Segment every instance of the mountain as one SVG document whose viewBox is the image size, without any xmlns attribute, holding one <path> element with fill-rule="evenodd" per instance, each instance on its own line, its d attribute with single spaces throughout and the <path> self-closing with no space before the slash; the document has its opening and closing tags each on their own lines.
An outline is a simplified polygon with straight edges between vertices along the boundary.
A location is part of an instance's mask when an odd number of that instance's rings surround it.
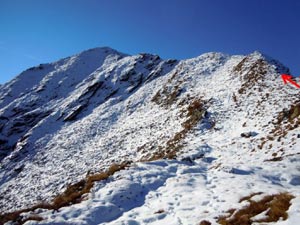
<svg viewBox="0 0 300 225">
<path fill-rule="evenodd" d="M 277 61 L 258 52 L 247 55 L 228 55 L 220 53 L 207 53 L 188 60 L 162 59 L 158 56 L 145 53 L 131 56 L 106 47 L 92 49 L 58 61 L 28 69 L 11 81 L 0 87 L 0 158 L 1 162 L 0 177 L 0 223 L 17 224 L 175 224 L 221 224 L 225 225 L 262 224 L 298 224 L 300 216 L 300 148 L 300 110 L 299 89 L 282 83 L 280 74 L 290 72 L 287 68 Z"/>
</svg>

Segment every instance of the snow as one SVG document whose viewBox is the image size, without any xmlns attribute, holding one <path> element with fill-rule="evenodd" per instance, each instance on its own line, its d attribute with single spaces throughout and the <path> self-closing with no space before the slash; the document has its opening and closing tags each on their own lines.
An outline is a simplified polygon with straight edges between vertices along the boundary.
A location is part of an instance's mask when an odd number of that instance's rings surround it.
<svg viewBox="0 0 300 225">
<path fill-rule="evenodd" d="M 57 211 L 37 209 L 37 213 L 45 219 L 41 222 L 29 221 L 25 224 L 196 224 L 205 219 L 216 225 L 216 219 L 230 209 L 243 207 L 246 202 L 238 203 L 241 198 L 257 192 L 264 193 L 253 198 L 260 198 L 265 195 L 288 192 L 295 196 L 289 209 L 289 219 L 273 224 L 295 224 L 300 215 L 299 208 L 300 162 L 298 128 L 289 130 L 278 142 L 278 137 L 270 138 L 278 114 L 297 102 L 299 90 L 282 84 L 280 73 L 288 70 L 278 62 L 257 52 L 245 56 L 239 55 L 231 56 L 220 53 L 207 53 L 195 58 L 180 61 L 164 60 L 155 55 L 145 54 L 130 56 L 108 48 L 96 48 L 76 55 L 23 73 L 12 81 L 0 87 L 0 122 L 1 140 L 7 140 L 0 150 L 6 154 L 1 161 L 0 178 L 1 211 L 12 211 L 43 201 L 49 201 L 58 194 L 63 192 L 68 185 L 79 181 L 91 172 L 103 171 L 113 163 L 128 160 L 133 162 L 129 168 L 116 173 L 106 181 L 97 182 L 92 190 L 81 203 L 62 208 Z M 183 144 L 175 159 L 161 159 L 151 162 L 139 162 L 164 146 L 183 128 L 182 124 L 186 119 L 182 113 L 186 105 L 179 105 L 182 100 L 199 98 L 206 101 L 207 112 L 199 123 L 181 140 Z M 264 76 L 248 86 L 244 94 L 238 92 L 245 84 L 250 71 L 260 70 L 253 66 L 263 60 Z M 177 87 L 179 91 L 174 102 L 165 106 L 157 104 L 153 99 L 157 93 L 172 93 Z M 281 161 L 267 161 L 275 157 L 283 156 Z M 242 137 L 241 133 L 251 133 L 250 138 Z M 241 69 L 236 69 L 243 62 Z"/>
<path fill-rule="evenodd" d="M 48 222 L 42 222 L 38 224 L 196 224 L 205 219 L 213 223 L 215 217 L 222 215 L 224 211 L 233 208 L 238 208 L 241 203 L 238 203 L 239 199 L 250 194 L 264 190 L 268 190 L 267 194 L 273 194 L 285 191 L 293 192 L 299 196 L 299 188 L 292 185 L 288 185 L 285 180 L 281 180 L 280 184 L 272 182 L 274 178 L 270 177 L 266 178 L 268 173 L 272 170 L 273 165 L 266 169 L 258 168 L 253 168 L 254 173 L 246 174 L 223 170 L 218 170 L 209 169 L 212 165 L 204 159 L 199 159 L 191 163 L 173 160 L 165 160 L 148 163 L 138 163 L 127 170 L 121 171 L 117 173 L 107 181 L 97 183 L 87 200 L 75 205 L 63 208 L 59 212 L 47 211 L 39 214 Z M 289 212 L 291 218 L 299 216 L 299 209 L 291 207 Z M 295 171 L 295 168 L 285 168 L 289 171 Z M 294 199 L 295 204 L 299 204 L 299 199 Z"/>
</svg>

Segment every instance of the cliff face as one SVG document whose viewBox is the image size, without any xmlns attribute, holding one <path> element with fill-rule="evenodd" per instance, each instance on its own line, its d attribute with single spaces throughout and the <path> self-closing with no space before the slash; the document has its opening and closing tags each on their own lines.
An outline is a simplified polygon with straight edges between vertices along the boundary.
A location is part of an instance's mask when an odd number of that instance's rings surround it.
<svg viewBox="0 0 300 225">
<path fill-rule="evenodd" d="M 215 182 L 224 188 L 214 189 L 225 195 L 225 187 L 230 184 L 230 175 L 235 182 L 242 184 L 239 189 L 248 188 L 246 192 L 232 193 L 232 199 L 224 197 L 228 204 L 235 204 L 243 194 L 250 194 L 257 191 L 267 193 L 270 186 L 279 192 L 287 191 L 295 195 L 299 194 L 296 186 L 300 184 L 299 170 L 295 164 L 300 161 L 300 129 L 300 111 L 299 90 L 283 85 L 279 74 L 289 71 L 278 62 L 256 52 L 247 56 L 230 56 L 219 53 L 209 53 L 187 60 L 164 60 L 155 55 L 145 54 L 130 56 L 108 48 L 96 48 L 56 62 L 28 69 L 10 82 L 0 86 L 0 156 L 1 162 L 0 179 L 0 204 L 2 212 L 8 212 L 30 206 L 42 201 L 50 201 L 68 187 L 86 177 L 86 175 L 104 171 L 113 164 L 129 162 L 142 170 L 157 171 L 163 178 L 155 185 L 145 178 L 150 175 L 131 168 L 132 180 L 140 179 L 139 185 L 152 187 L 157 190 L 175 177 L 182 177 L 184 173 L 178 173 L 179 169 L 185 167 L 191 172 L 193 168 L 208 179 L 208 186 L 191 182 L 195 189 L 202 188 L 204 193 L 209 189 L 216 188 L 210 183 Z M 144 204 L 150 194 L 146 191 L 142 202 L 124 208 L 127 202 L 120 203 L 124 210 L 118 211 L 122 214 Z M 122 221 L 122 216 L 103 217 L 98 217 L 97 223 L 117 220 Z M 251 176 L 253 186 L 242 182 L 244 176 Z M 199 212 L 197 217 L 192 217 L 185 221 L 195 221 L 205 217 Z M 221 204 L 215 214 L 227 209 L 227 205 Z M 136 191 L 142 187 L 132 188 L 125 184 L 125 189 Z M 107 185 L 98 189 L 94 193 L 108 189 Z M 124 177 L 128 177 L 127 170 L 120 172 Z M 157 165 L 146 163 L 149 161 L 157 161 Z M 189 196 L 183 190 L 181 196 Z M 262 188 L 254 187 L 257 182 Z M 109 203 L 116 204 L 112 198 Z M 185 214 L 177 217 L 187 218 Z"/>
</svg>

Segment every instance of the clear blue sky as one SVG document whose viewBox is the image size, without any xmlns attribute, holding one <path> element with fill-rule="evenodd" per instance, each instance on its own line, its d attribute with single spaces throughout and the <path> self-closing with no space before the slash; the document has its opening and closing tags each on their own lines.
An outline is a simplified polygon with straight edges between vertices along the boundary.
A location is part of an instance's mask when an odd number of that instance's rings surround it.
<svg viewBox="0 0 300 225">
<path fill-rule="evenodd" d="M 296 0 L 96 0 L 0 0 L 0 84 L 8 81 L 27 68 L 38 64 L 54 61 L 81 51 L 87 49 L 99 46 L 109 46 L 122 52 L 133 54 L 144 52 L 159 54 L 162 58 L 176 58 L 181 59 L 193 57 L 206 52 L 217 51 L 232 54 L 246 54 L 258 50 L 279 60 L 289 67 L 294 75 L 300 75 L 300 1 Z"/>
</svg>

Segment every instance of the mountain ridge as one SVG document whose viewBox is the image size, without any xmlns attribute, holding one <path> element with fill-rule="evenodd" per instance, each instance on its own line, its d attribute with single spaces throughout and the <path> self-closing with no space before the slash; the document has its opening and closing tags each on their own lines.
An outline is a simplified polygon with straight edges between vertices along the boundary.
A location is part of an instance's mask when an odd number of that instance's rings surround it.
<svg viewBox="0 0 300 225">
<path fill-rule="evenodd" d="M 285 190 L 276 186 L 277 181 L 295 196 L 299 195 L 297 188 L 299 178 L 295 163 L 285 164 L 289 160 L 299 161 L 297 146 L 300 142 L 298 137 L 300 117 L 299 90 L 284 86 L 279 75 L 290 72 L 282 64 L 258 52 L 245 56 L 240 55 L 232 56 L 220 53 L 206 53 L 194 58 L 184 60 L 162 59 L 158 56 L 144 53 L 131 56 L 106 47 L 88 50 L 52 63 L 30 68 L 12 81 L 0 86 L 0 107 L 1 179 L 0 183 L 1 209 L 4 213 L 31 206 L 41 201 L 49 201 L 62 192 L 71 184 L 80 181 L 88 174 L 106 170 L 111 164 L 131 161 L 141 168 L 152 166 L 147 161 L 157 161 L 155 167 L 166 168 L 163 173 L 167 180 L 179 175 L 171 171 L 173 167 L 184 168 L 190 172 L 189 166 L 205 176 L 221 176 L 218 182 L 226 187 L 226 175 L 237 174 L 236 181 L 243 174 L 259 181 L 265 193 L 268 180 L 274 181 L 275 189 Z M 278 169 L 279 178 L 274 179 L 268 165 L 259 169 L 259 165 L 267 162 L 283 164 L 292 170 Z M 122 220 L 122 216 L 112 216 L 110 221 L 103 214 L 103 220 L 96 216 L 97 223 Z M 133 165 L 132 173 L 143 180 L 143 174 L 135 170 Z M 128 214 L 137 207 L 125 207 L 126 202 L 122 202 Z M 51 218 L 46 215 L 50 224 L 60 217 Z M 244 193 L 251 194 L 255 189 L 250 189 Z M 145 180 L 145 185 L 153 185 Z M 119 172 L 126 177 L 125 172 Z M 84 224 L 84 219 L 78 224 Z"/>
</svg>

